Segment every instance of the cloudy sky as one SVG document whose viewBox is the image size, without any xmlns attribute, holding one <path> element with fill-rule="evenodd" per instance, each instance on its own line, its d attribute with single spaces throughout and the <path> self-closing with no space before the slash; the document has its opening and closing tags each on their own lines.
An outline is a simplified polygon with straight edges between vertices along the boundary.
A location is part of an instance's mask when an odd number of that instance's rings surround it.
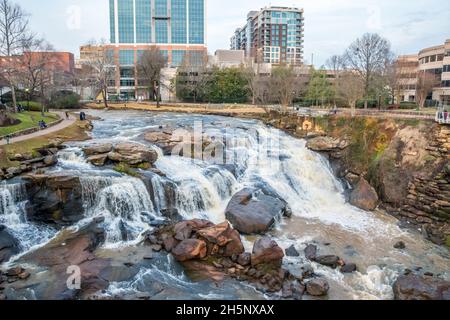
<svg viewBox="0 0 450 320">
<path fill-rule="evenodd" d="M 208 37 L 208 51 L 213 52 L 217 49 L 229 47 L 229 39 L 236 28 L 244 24 L 248 11 L 258 9 L 267 5 L 297 6 L 305 9 L 305 59 L 310 63 L 314 54 L 314 63 L 318 66 L 322 65 L 330 55 L 341 53 L 355 38 L 366 32 L 377 32 L 391 41 L 394 52 L 398 54 L 414 53 L 422 48 L 444 43 L 445 39 L 450 39 L 450 1 L 446 0 L 287 0 L 283 1 L 265 0 L 209 0 L 207 29 Z M 47 38 L 57 49 L 77 53 L 79 46 L 91 39 L 109 38 L 108 0 L 14 0 L 19 4 L 31 15 L 30 21 L 34 30 Z"/>
</svg>

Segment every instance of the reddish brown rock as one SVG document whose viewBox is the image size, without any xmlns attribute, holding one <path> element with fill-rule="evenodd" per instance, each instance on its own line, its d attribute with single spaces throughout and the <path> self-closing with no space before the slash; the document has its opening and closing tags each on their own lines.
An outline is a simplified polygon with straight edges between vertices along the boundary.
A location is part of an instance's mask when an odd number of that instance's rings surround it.
<svg viewBox="0 0 450 320">
<path fill-rule="evenodd" d="M 257 240 L 254 245 L 251 258 L 251 263 L 253 267 L 260 264 L 265 264 L 272 265 L 276 267 L 281 267 L 284 254 L 283 250 L 278 245 L 275 241 L 268 237 L 264 237 Z"/>
<path fill-rule="evenodd" d="M 244 247 L 241 241 L 239 233 L 235 230 L 233 230 L 228 222 L 223 222 L 223 223 L 203 229 L 199 230 L 197 233 L 198 236 L 207 240 L 207 242 L 218 246 L 219 247 L 223 247 L 223 250 L 220 252 L 222 256 L 226 257 L 230 257 L 234 255 L 238 255 L 244 253 Z"/>
<path fill-rule="evenodd" d="M 206 244 L 203 240 L 195 239 L 187 239 L 179 243 L 172 251 L 173 255 L 177 261 L 182 262 L 197 259 L 201 259 L 206 257 L 207 253 L 207 249 Z"/>
<path fill-rule="evenodd" d="M 379 199 L 375 189 L 364 179 L 362 177 L 355 187 L 350 196 L 350 203 L 355 206 L 359 208 L 364 210 L 371 211 L 375 210 L 378 205 Z"/>
</svg>

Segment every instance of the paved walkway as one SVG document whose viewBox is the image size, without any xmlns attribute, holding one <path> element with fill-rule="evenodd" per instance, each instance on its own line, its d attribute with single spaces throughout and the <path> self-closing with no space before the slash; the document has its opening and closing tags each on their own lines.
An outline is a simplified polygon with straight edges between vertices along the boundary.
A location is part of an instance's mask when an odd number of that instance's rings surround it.
<svg viewBox="0 0 450 320">
<path fill-rule="evenodd" d="M 59 112 L 59 111 L 54 113 L 58 114 L 61 119 L 65 119 L 62 122 L 56 125 L 43 130 L 41 130 L 34 132 L 33 133 L 21 136 L 10 139 L 10 144 L 12 144 L 18 142 L 24 141 L 37 137 L 46 135 L 50 133 L 56 132 L 72 125 L 77 120 L 72 116 L 74 115 L 69 115 L 69 119 L 66 119 L 66 117 L 65 112 Z M 6 145 L 6 140 L 4 139 L 0 141 L 0 146 L 5 145 Z"/>
</svg>

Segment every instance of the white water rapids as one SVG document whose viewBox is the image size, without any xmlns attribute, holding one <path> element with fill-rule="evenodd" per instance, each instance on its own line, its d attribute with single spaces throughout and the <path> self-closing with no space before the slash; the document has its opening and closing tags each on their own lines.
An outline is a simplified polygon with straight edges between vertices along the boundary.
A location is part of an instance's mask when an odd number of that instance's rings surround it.
<svg viewBox="0 0 450 320">
<path fill-rule="evenodd" d="M 146 130 L 167 124 L 193 126 L 193 121 L 201 121 L 206 132 L 211 136 L 223 136 L 227 139 L 227 156 L 232 155 L 231 169 L 211 161 L 192 160 L 180 157 L 163 156 L 161 151 L 156 167 L 167 176 L 151 175 L 147 186 L 141 179 L 121 175 L 110 169 L 99 169 L 87 163 L 79 147 L 86 143 L 77 143 L 60 153 L 58 166 L 51 170 L 56 172 L 71 171 L 81 176 L 85 220 L 100 216 L 104 216 L 107 235 L 107 246 L 113 247 L 138 240 L 141 233 L 148 229 L 151 221 L 162 218 L 164 210 L 173 205 L 184 218 L 188 219 L 196 217 L 205 218 L 217 223 L 224 221 L 224 211 L 233 194 L 243 188 L 263 184 L 273 189 L 289 203 L 293 212 L 293 218 L 283 220 L 271 234 L 284 249 L 293 244 L 301 251 L 309 242 L 317 244 L 320 254 L 336 254 L 349 262 L 356 262 L 360 271 L 349 275 L 312 263 L 314 270 L 331 281 L 330 298 L 373 299 L 392 299 L 392 284 L 399 273 L 405 268 L 423 267 L 447 277 L 450 268 L 448 252 L 423 240 L 420 235 L 400 229 L 395 219 L 382 213 L 365 212 L 348 204 L 340 181 L 335 178 L 327 160 L 306 148 L 304 141 L 293 138 L 277 130 L 269 128 L 256 121 L 191 115 L 159 114 L 140 112 L 90 112 L 104 120 L 94 122 L 93 138 L 95 142 L 110 141 L 134 141 L 145 143 L 140 137 Z M 41 232 L 35 224 L 27 222 L 23 208 L 27 198 L 20 184 L 0 186 L 0 224 L 4 224 L 23 240 L 25 250 L 48 239 L 54 232 L 37 239 L 29 235 Z M 138 277 L 131 283 L 115 283 L 111 290 L 118 292 L 131 290 L 144 280 Z M 302 256 L 298 258 L 287 257 L 285 263 L 290 270 L 305 262 Z M 393 244 L 400 240 L 406 242 L 409 250 L 401 251 L 393 249 Z M 250 250 L 255 237 L 248 237 L 244 240 Z M 140 273 L 143 278 L 150 273 L 144 270 Z M 185 278 L 177 280 L 184 285 Z"/>
</svg>

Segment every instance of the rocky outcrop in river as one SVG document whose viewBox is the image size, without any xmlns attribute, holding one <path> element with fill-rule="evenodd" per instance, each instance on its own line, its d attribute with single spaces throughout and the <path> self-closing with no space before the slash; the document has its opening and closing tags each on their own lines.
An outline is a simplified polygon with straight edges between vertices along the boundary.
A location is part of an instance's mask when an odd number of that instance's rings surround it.
<svg viewBox="0 0 450 320">
<path fill-rule="evenodd" d="M 94 144 L 84 147 L 83 149 L 88 161 L 97 166 L 102 166 L 108 163 L 116 164 L 120 163 L 135 167 L 149 168 L 157 161 L 158 157 L 157 152 L 153 149 L 138 143 L 126 142 L 113 145 L 109 143 L 101 144 Z"/>
<path fill-rule="evenodd" d="M 62 225 L 69 225 L 82 219 L 84 214 L 84 208 L 81 181 L 79 176 L 73 175 L 67 172 L 52 174 L 30 174 L 24 177 L 26 184 L 27 192 L 29 200 L 27 209 L 28 215 L 31 220 Z"/>
<path fill-rule="evenodd" d="M 267 232 L 274 226 L 276 222 L 283 217 L 290 217 L 292 213 L 287 202 L 273 192 L 265 188 L 254 189 L 248 188 L 240 191 L 233 196 L 228 205 L 225 212 L 225 216 L 231 223 L 235 229 L 242 233 L 249 234 L 259 234 Z"/>
<path fill-rule="evenodd" d="M 6 227 L 2 225 L 0 225 L 0 264 L 7 261 L 13 256 L 19 253 L 20 251 L 20 246 L 18 240 L 14 238 L 14 236 L 9 232 L 8 231 Z"/>
<path fill-rule="evenodd" d="M 301 299 L 306 289 L 308 279 L 313 282 L 309 285 L 311 294 L 320 296 L 328 294 L 329 284 L 323 279 L 316 278 L 311 280 L 312 274 L 297 277 L 282 268 L 284 252 L 275 241 L 268 237 L 259 238 L 255 243 L 251 253 L 245 252 L 238 232 L 232 228 L 228 222 L 215 225 L 205 220 L 190 220 L 168 226 L 162 227 L 147 235 L 146 242 L 150 247 L 160 246 L 173 255 L 177 261 L 181 262 L 187 271 L 197 279 L 213 279 L 217 281 L 222 281 L 227 278 L 233 278 L 251 283 L 261 290 L 271 293 L 282 291 L 283 297 L 289 299 Z M 321 284 L 321 289 L 317 286 Z"/>
</svg>

